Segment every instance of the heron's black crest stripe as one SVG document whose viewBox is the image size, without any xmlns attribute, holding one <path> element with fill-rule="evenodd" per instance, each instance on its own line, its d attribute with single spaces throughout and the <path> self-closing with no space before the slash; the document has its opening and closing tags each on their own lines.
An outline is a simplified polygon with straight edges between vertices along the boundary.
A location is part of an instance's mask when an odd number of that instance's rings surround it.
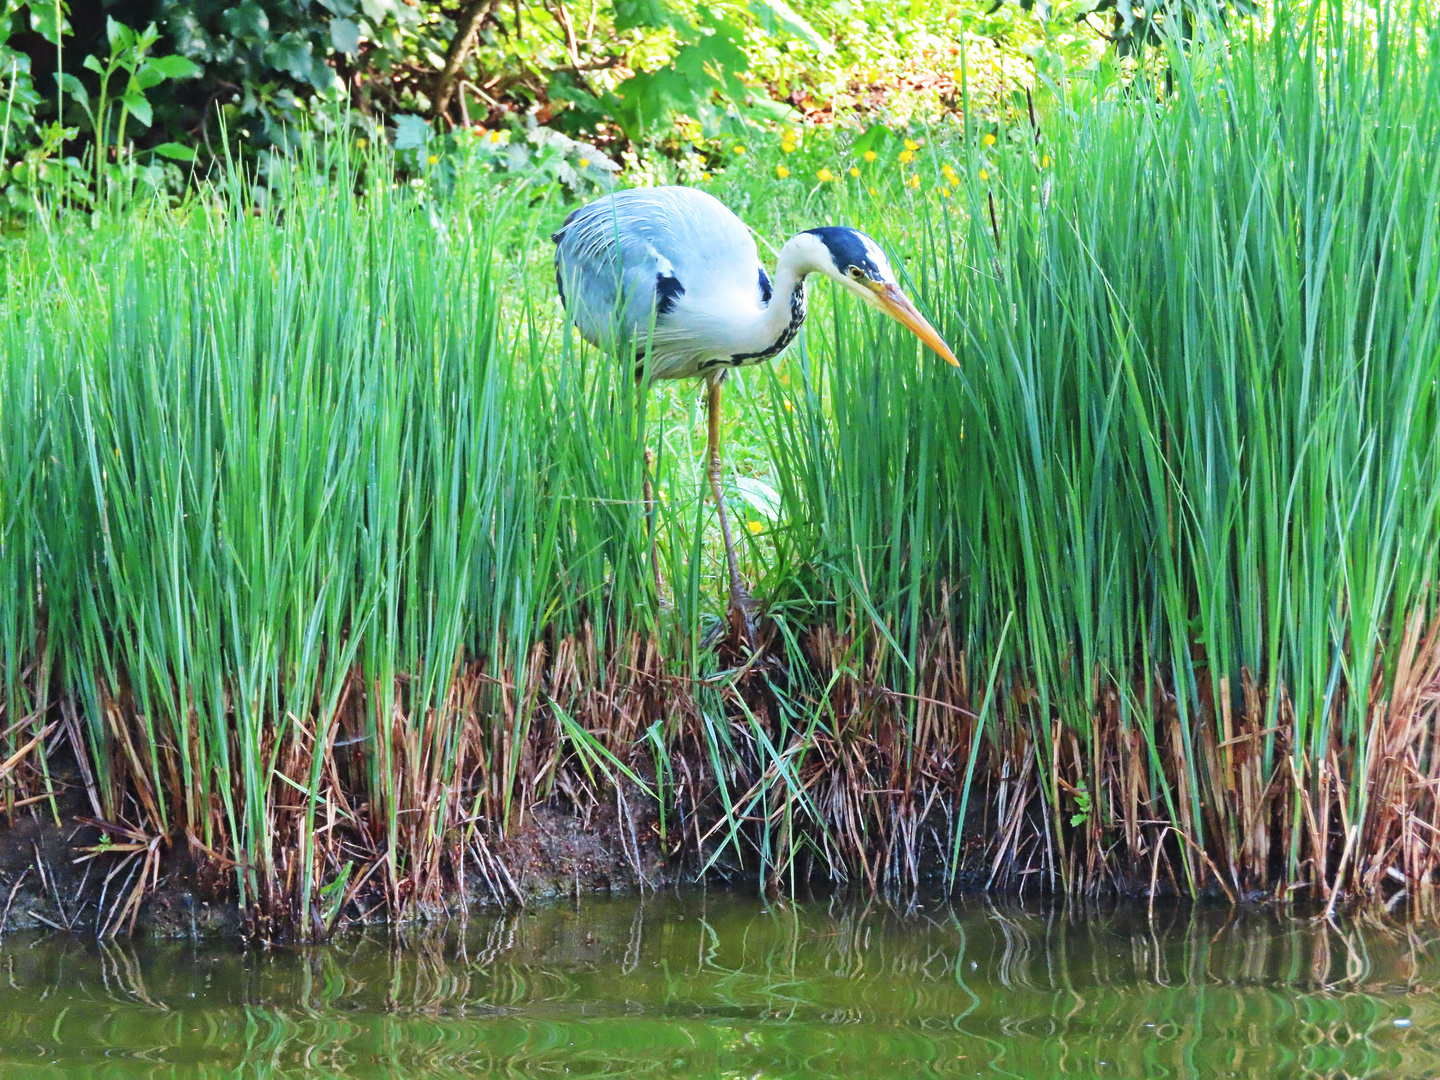
<svg viewBox="0 0 1440 1080">
<path fill-rule="evenodd" d="M 768 305 L 771 301 L 773 292 L 771 282 L 763 266 L 758 267 L 759 285 L 762 302 Z"/>
<path fill-rule="evenodd" d="M 681 295 L 685 294 L 685 288 L 674 275 L 657 274 L 655 285 L 656 293 L 656 315 L 665 315 L 672 311 Z"/>
<path fill-rule="evenodd" d="M 828 249 L 837 268 L 844 274 L 852 266 L 858 267 L 873 279 L 880 277 L 880 271 L 872 259 L 862 234 L 853 229 L 840 226 L 826 226 L 808 230 L 810 234 L 816 236 Z"/>
<path fill-rule="evenodd" d="M 570 212 L 564 220 L 560 228 L 550 235 L 550 239 L 557 244 L 561 241 L 566 230 L 584 207 L 582 207 Z"/>
</svg>

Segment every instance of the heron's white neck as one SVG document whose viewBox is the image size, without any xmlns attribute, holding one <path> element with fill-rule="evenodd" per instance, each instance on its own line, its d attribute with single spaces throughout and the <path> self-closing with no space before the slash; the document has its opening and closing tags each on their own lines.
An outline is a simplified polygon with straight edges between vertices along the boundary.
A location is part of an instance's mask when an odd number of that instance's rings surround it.
<svg viewBox="0 0 1440 1080">
<path fill-rule="evenodd" d="M 832 261 L 823 244 L 813 234 L 803 233 L 791 238 L 782 248 L 777 261 L 770 302 L 759 314 L 746 336 L 751 342 L 750 351 L 759 354 L 773 349 L 776 353 L 788 345 L 806 315 L 805 278 L 808 274 L 826 272 Z"/>
</svg>

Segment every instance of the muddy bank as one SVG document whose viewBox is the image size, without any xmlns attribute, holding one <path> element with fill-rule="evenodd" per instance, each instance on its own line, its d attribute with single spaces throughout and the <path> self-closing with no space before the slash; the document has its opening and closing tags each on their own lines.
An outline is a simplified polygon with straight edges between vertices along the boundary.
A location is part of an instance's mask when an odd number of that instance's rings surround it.
<svg viewBox="0 0 1440 1080">
<path fill-rule="evenodd" d="M 205 863 L 192 858 L 184 839 L 161 844 L 147 871 L 144 850 L 135 850 L 121 829 L 108 829 L 80 815 L 38 817 L 19 812 L 10 826 L 0 824 L 0 934 L 22 929 L 49 929 L 82 935 L 184 937 L 230 936 L 265 939 L 265 927 L 241 909 L 232 890 L 206 873 Z M 657 889 L 675 882 L 676 874 L 666 863 L 652 819 L 627 820 L 614 810 L 597 807 L 588 815 L 573 813 L 556 803 L 531 808 L 521 828 L 502 840 L 476 840 L 463 882 L 457 882 L 439 908 L 413 910 L 413 918 L 422 921 L 458 917 L 470 910 L 521 906 L 553 898 Z M 360 886 L 326 926 L 327 932 L 386 921 L 386 901 L 377 889 Z"/>
</svg>

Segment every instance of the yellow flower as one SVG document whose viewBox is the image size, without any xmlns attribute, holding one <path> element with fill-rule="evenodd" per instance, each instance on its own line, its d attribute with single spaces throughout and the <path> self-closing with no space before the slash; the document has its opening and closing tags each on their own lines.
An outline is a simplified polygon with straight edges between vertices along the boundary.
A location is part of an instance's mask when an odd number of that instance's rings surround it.
<svg viewBox="0 0 1440 1080">
<path fill-rule="evenodd" d="M 906 184 L 913 189 L 918 189 L 920 186 L 920 178 L 915 174 L 911 174 L 909 178 L 907 179 Z"/>
<path fill-rule="evenodd" d="M 747 522 L 747 527 L 751 533 L 757 535 L 763 532 L 764 527 L 761 522 L 752 520 L 752 521 Z"/>
<path fill-rule="evenodd" d="M 919 149 L 919 143 L 907 138 L 904 142 L 905 149 L 912 152 Z"/>
<path fill-rule="evenodd" d="M 849 175 L 853 177 L 858 177 L 860 174 L 860 170 L 856 167 L 852 166 L 849 170 Z"/>
<path fill-rule="evenodd" d="M 489 134 L 489 140 L 492 144 L 501 142 L 500 132 L 496 131 L 491 131 Z"/>
<path fill-rule="evenodd" d="M 869 163 L 876 161 L 877 156 L 876 152 L 872 150 L 867 150 L 863 156 L 865 161 Z"/>
<path fill-rule="evenodd" d="M 817 179 L 822 182 L 830 182 L 835 178 L 833 173 L 827 168 L 822 168 L 817 173 Z"/>
<path fill-rule="evenodd" d="M 946 198 L 950 197 L 950 189 L 947 187 L 941 187 L 940 190 L 940 194 L 942 198 Z"/>
<path fill-rule="evenodd" d="M 788 154 L 793 153 L 796 149 L 796 144 L 791 141 L 787 140 L 781 143 L 781 152 Z"/>
<path fill-rule="evenodd" d="M 582 157 L 578 159 L 578 166 L 583 169 L 588 167 L 590 163 L 587 158 Z"/>
<path fill-rule="evenodd" d="M 783 404 L 786 410 L 790 412 L 794 412 L 794 406 L 792 402 L 786 399 Z"/>
<path fill-rule="evenodd" d="M 1042 157 L 1041 166 L 1044 167 L 1049 167 L 1051 163 L 1051 160 L 1048 154 Z"/>
<path fill-rule="evenodd" d="M 703 182 L 709 182 L 712 178 L 712 174 L 707 171 L 702 173 L 701 178 Z"/>
<path fill-rule="evenodd" d="M 899 154 L 898 159 L 901 164 L 909 164 L 914 158 L 914 152 L 908 149 Z"/>
<path fill-rule="evenodd" d="M 736 155 L 743 155 L 746 151 L 744 145 L 736 145 L 733 149 L 733 153 Z"/>
<path fill-rule="evenodd" d="M 778 178 L 783 179 L 790 177 L 790 170 L 783 165 L 778 165 L 776 168 L 776 174 Z"/>
<path fill-rule="evenodd" d="M 994 146 L 997 140 L 994 134 L 990 133 L 986 133 L 983 137 L 982 141 L 985 146 Z"/>
<path fill-rule="evenodd" d="M 356 144 L 359 149 L 365 149 L 368 144 L 367 140 L 363 138 L 358 139 Z"/>
<path fill-rule="evenodd" d="M 431 154 L 427 159 L 428 164 L 433 165 L 438 164 L 439 160 L 438 156 Z"/>
<path fill-rule="evenodd" d="M 957 174 L 951 165 L 947 163 L 943 165 L 941 170 L 944 176 L 949 180 L 954 180 Z"/>
<path fill-rule="evenodd" d="M 873 186 L 868 187 L 868 194 L 873 197 L 876 197 L 878 194 L 877 189 Z"/>
<path fill-rule="evenodd" d="M 981 169 L 978 174 L 979 179 L 982 181 L 988 181 L 989 177 L 988 171 L 984 169 Z"/>
</svg>

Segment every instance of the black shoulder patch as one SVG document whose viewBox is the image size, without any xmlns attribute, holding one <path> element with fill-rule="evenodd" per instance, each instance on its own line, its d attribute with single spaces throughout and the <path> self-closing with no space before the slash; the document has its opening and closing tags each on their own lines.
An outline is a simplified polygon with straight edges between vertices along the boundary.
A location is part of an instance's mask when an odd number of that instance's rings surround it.
<svg viewBox="0 0 1440 1080">
<path fill-rule="evenodd" d="M 758 268 L 759 286 L 762 302 L 768 305 L 771 301 L 773 292 L 770 278 L 769 278 L 763 265 Z"/>
<path fill-rule="evenodd" d="M 674 275 L 657 274 L 655 285 L 656 293 L 656 309 L 657 315 L 665 315 L 672 311 L 681 295 L 685 293 L 685 288 Z"/>
<path fill-rule="evenodd" d="M 555 270 L 555 279 L 557 291 L 563 307 L 567 305 L 562 274 L 558 261 Z"/>
</svg>

